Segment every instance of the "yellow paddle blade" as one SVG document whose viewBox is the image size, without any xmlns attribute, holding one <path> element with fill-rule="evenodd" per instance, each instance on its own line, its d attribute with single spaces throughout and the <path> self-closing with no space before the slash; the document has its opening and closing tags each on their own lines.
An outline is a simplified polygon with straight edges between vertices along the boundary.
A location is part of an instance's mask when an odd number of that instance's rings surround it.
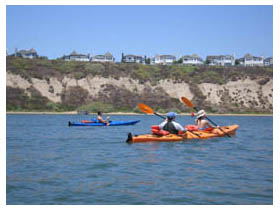
<svg viewBox="0 0 280 210">
<path fill-rule="evenodd" d="M 145 113 L 149 114 L 153 114 L 155 112 L 151 109 L 153 108 L 151 108 L 147 105 L 139 103 L 138 106 L 139 110 Z"/>
<path fill-rule="evenodd" d="M 190 100 L 189 100 L 185 97 L 181 97 L 181 99 L 186 105 L 190 107 L 194 107 L 194 106 Z"/>
</svg>

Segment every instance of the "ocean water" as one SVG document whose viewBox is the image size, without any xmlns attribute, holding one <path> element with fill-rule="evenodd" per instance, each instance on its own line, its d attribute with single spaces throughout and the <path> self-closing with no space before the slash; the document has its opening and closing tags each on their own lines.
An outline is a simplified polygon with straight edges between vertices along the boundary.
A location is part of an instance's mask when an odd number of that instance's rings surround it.
<svg viewBox="0 0 280 210">
<path fill-rule="evenodd" d="M 151 125 L 159 124 L 162 120 L 156 116 L 139 115 L 121 116 L 111 116 L 111 120 L 142 120 L 137 125 L 110 127 L 68 127 L 68 121 L 89 120 L 90 116 L 70 115 L 7 115 L 6 150 L 6 204 L 62 204 L 73 205 L 77 204 L 100 205 L 119 205 L 123 204 L 140 205 L 152 204 L 159 205 L 218 205 L 237 204 L 246 205 L 273 204 L 273 118 L 262 116 L 247 117 L 243 116 L 210 116 L 210 119 L 220 125 L 227 125 L 236 124 L 240 125 L 235 137 L 230 138 L 226 137 L 203 140 L 195 140 L 180 142 L 142 143 L 129 144 L 125 142 L 128 132 L 135 134 L 149 133 Z M 193 120 L 190 116 L 178 116 L 177 121 L 183 125 L 192 124 Z"/>
</svg>

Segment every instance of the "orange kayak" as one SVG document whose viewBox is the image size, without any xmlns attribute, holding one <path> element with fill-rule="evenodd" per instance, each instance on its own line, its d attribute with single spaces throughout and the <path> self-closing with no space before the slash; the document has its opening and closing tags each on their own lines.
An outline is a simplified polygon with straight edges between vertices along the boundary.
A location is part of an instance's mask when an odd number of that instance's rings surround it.
<svg viewBox="0 0 280 210">
<path fill-rule="evenodd" d="M 173 134 L 163 135 L 149 134 L 131 136 L 133 135 L 130 132 L 128 135 L 127 143 L 148 142 L 153 142 L 151 141 L 158 142 L 172 142 L 195 139 L 199 139 L 204 140 L 209 138 L 222 137 L 226 135 L 226 134 L 231 135 L 235 135 L 236 131 L 239 126 L 237 125 L 232 125 L 228 126 L 221 126 L 219 130 L 219 128 L 215 128 L 211 131 L 206 131 L 202 130 L 196 131 L 187 131 L 186 134 L 182 135 L 178 134 L 179 135 Z"/>
</svg>

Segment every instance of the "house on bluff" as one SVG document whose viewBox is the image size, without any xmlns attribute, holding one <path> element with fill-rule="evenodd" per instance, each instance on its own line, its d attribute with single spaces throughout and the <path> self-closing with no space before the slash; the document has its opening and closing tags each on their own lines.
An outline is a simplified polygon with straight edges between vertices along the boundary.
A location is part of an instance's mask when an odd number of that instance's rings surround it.
<svg viewBox="0 0 280 210">
<path fill-rule="evenodd" d="M 268 66 L 273 67 L 273 57 L 268 57 L 264 59 L 264 66 Z"/>
<path fill-rule="evenodd" d="M 145 64 L 146 56 L 132 55 L 133 54 L 124 55 L 122 52 L 122 56 L 121 61 L 123 63 L 136 63 Z"/>
<path fill-rule="evenodd" d="M 233 55 L 221 55 L 217 56 L 216 55 L 212 56 L 207 56 L 206 59 L 206 64 L 207 64 L 211 66 L 234 66 L 235 64 L 235 59 Z"/>
<path fill-rule="evenodd" d="M 186 55 L 180 58 L 182 60 L 182 64 L 191 65 L 203 65 L 204 63 L 203 59 L 199 56 L 196 54 L 192 54 L 194 55 Z"/>
<path fill-rule="evenodd" d="M 165 65 L 172 64 L 176 61 L 176 57 L 172 55 L 155 55 L 155 56 L 151 58 L 151 64 L 158 64 Z"/>
<path fill-rule="evenodd" d="M 78 54 L 75 50 L 69 55 L 64 55 L 62 58 L 63 60 L 68 61 L 80 61 L 89 62 L 90 60 L 90 54 L 84 55 L 86 54 Z"/>
<path fill-rule="evenodd" d="M 111 53 L 109 52 L 108 52 L 103 55 L 96 55 L 94 56 L 93 54 L 93 57 L 91 59 L 92 62 L 109 62 L 113 63 L 115 60 L 115 59 Z"/>
<path fill-rule="evenodd" d="M 37 58 L 39 57 L 36 51 L 36 49 L 35 51 L 32 47 L 30 50 L 22 50 L 18 51 L 16 47 L 15 52 L 16 53 L 9 55 L 12 56 L 26 58 L 32 59 Z"/>
<path fill-rule="evenodd" d="M 240 65 L 247 66 L 264 66 L 264 58 L 263 56 L 257 57 L 259 56 L 254 56 L 250 54 L 246 54 L 243 58 L 238 59 Z"/>
</svg>

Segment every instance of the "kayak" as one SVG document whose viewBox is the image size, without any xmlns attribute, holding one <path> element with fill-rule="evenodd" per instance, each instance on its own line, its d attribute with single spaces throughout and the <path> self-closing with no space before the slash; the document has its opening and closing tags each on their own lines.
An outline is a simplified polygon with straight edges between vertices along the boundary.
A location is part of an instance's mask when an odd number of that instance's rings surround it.
<svg viewBox="0 0 280 210">
<path fill-rule="evenodd" d="M 129 132 L 128 137 L 126 141 L 127 143 L 148 142 L 173 142 L 187 140 L 197 139 L 204 140 L 206 139 L 218 137 L 222 137 L 228 135 L 235 135 L 236 131 L 239 126 L 237 125 L 231 125 L 229 126 L 223 126 L 219 127 L 224 131 L 222 131 L 218 128 L 214 128 L 213 130 L 209 131 L 202 130 L 194 131 L 187 131 L 186 134 L 179 135 L 173 134 L 162 135 L 154 134 L 148 134 L 138 135 L 132 136 L 131 132 L 130 134 Z"/>
<path fill-rule="evenodd" d="M 119 126 L 129 125 L 133 125 L 139 122 L 140 122 L 140 120 L 136 120 L 134 121 L 109 121 L 109 124 L 107 125 L 106 123 L 94 122 L 75 122 L 77 123 L 73 122 L 68 121 L 68 126 Z"/>
</svg>

